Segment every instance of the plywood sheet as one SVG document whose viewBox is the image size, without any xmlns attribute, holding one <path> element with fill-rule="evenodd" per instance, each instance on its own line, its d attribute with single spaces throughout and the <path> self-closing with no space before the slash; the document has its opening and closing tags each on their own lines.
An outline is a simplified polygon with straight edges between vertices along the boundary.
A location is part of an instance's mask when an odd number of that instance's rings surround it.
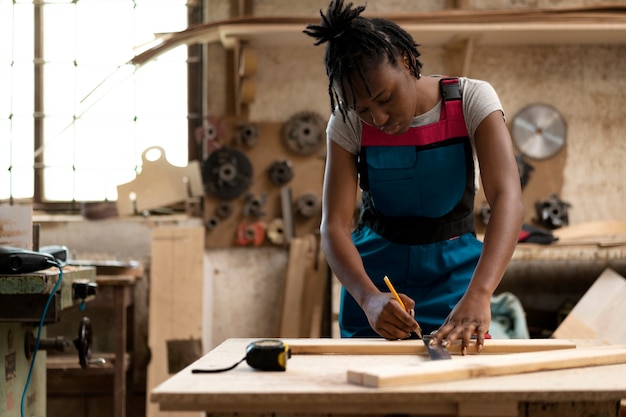
<svg viewBox="0 0 626 417">
<path fill-rule="evenodd" d="M 202 340 L 203 306 L 203 275 L 204 227 L 169 227 L 158 227 L 153 230 L 150 269 L 150 305 L 149 309 L 148 342 L 151 353 L 151 359 L 147 371 L 147 392 L 171 376 L 168 372 L 167 340 Z M 157 405 L 148 401 L 146 407 L 146 417 L 173 417 L 181 415 L 190 417 L 185 413 L 160 412 Z M 195 412 L 194 416 L 201 416 Z"/>
<path fill-rule="evenodd" d="M 626 317 L 626 279 L 608 267 L 592 285 L 554 332 L 552 337 L 557 339 L 578 338 L 582 337 L 592 339 L 598 339 L 602 342 L 613 344 L 626 344 L 626 326 L 624 326 L 624 317 Z"/>
<path fill-rule="evenodd" d="M 188 165 L 184 167 L 173 166 L 168 162 L 163 148 L 157 146 L 146 149 L 142 154 L 142 169 L 135 179 L 129 183 L 118 185 L 117 190 L 118 194 L 117 207 L 120 216 L 136 214 L 147 210 L 161 208 L 185 201 L 193 196 L 204 196 L 204 190 L 201 175 L 200 166 L 197 161 L 190 161 Z M 154 160 L 147 159 L 152 150 L 159 152 L 159 157 Z"/>
<path fill-rule="evenodd" d="M 626 345 L 610 345 L 571 349 L 555 350 L 547 352 L 533 352 L 493 356 L 483 355 L 459 357 L 451 360 L 429 361 L 413 367 L 407 366 L 371 367 L 359 369 L 348 369 L 347 374 L 348 382 L 358 385 L 380 388 L 382 387 L 477 378 L 491 376 L 510 375 L 542 371 L 626 363 Z"/>
</svg>

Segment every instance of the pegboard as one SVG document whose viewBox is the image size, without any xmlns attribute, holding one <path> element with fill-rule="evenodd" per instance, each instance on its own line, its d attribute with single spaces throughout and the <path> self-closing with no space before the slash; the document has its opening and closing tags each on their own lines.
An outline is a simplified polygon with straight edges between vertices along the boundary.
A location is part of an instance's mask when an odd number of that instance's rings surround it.
<svg viewBox="0 0 626 417">
<path fill-rule="evenodd" d="M 300 155 L 292 152 L 282 139 L 284 123 L 272 122 L 249 123 L 256 129 L 256 136 L 251 146 L 236 139 L 238 125 L 233 123 L 219 129 L 221 137 L 217 138 L 216 143 L 241 152 L 247 157 L 252 166 L 252 176 L 249 188 L 237 197 L 229 201 L 232 212 L 227 218 L 220 218 L 215 212 L 225 200 L 220 199 L 209 193 L 205 194 L 203 215 L 206 225 L 206 248 L 225 248 L 239 246 L 256 246 L 256 242 L 238 243 L 238 231 L 241 225 L 250 226 L 257 224 L 269 224 L 275 219 L 283 218 L 281 199 L 281 188 L 286 187 L 290 190 L 292 207 L 302 195 L 314 195 L 321 201 L 322 188 L 326 149 L 325 142 L 319 151 L 309 155 Z M 311 217 L 301 216 L 293 209 L 293 220 L 294 236 L 302 236 L 310 233 L 318 234 L 322 211 L 320 206 Z M 290 161 L 293 178 L 284 185 L 275 185 L 270 179 L 268 172 L 272 163 Z M 246 215 L 245 210 L 249 195 L 265 202 L 260 208 L 261 216 Z M 265 237 L 264 241 L 259 246 L 277 246 Z"/>
</svg>

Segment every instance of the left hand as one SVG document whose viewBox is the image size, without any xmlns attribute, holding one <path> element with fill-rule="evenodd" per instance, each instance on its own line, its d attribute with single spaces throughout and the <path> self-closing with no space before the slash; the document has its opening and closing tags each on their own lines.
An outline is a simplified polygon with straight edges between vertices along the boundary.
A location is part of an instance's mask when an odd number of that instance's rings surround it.
<svg viewBox="0 0 626 417">
<path fill-rule="evenodd" d="M 489 329 L 491 318 L 491 296 L 473 294 L 468 291 L 461 299 L 447 317 L 445 322 L 435 333 L 432 339 L 432 343 L 437 344 L 440 340 L 444 346 L 454 343 L 456 340 L 461 339 L 461 353 L 465 356 L 472 336 L 476 335 L 476 349 L 479 353 L 484 344 L 485 334 Z"/>
</svg>

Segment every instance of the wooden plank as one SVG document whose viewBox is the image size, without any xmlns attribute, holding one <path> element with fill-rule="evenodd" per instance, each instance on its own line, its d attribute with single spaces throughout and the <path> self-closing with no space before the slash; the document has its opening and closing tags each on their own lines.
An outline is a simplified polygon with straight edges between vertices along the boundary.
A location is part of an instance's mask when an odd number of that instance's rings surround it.
<svg viewBox="0 0 626 417">
<path fill-rule="evenodd" d="M 604 221 L 599 221 L 587 222 L 563 227 L 552 231 L 553 235 L 565 241 L 570 240 L 586 240 L 590 238 L 598 237 L 617 236 L 626 237 L 626 221 L 612 220 L 606 220 Z"/>
<path fill-rule="evenodd" d="M 626 326 L 623 325 L 623 321 L 626 316 L 626 279 L 608 267 L 597 279 L 583 296 L 564 320 L 553 333 L 552 337 L 558 339 L 578 338 L 583 337 L 591 339 L 599 339 L 602 343 L 619 344 L 626 343 Z"/>
<path fill-rule="evenodd" d="M 301 332 L 300 328 L 302 313 L 302 296 L 304 287 L 305 275 L 305 271 L 308 260 L 308 254 L 310 251 L 310 241 L 305 238 L 294 238 L 290 243 L 287 269 L 285 281 L 284 294 L 280 331 L 280 337 L 299 337 Z"/>
<path fill-rule="evenodd" d="M 590 347 L 578 349 L 567 349 L 544 352 L 533 352 L 494 356 L 481 355 L 475 356 L 468 356 L 445 361 L 431 361 L 425 362 L 416 367 L 395 366 L 361 369 L 348 369 L 347 374 L 348 382 L 359 385 L 377 388 L 411 384 L 468 379 L 490 376 L 500 376 L 543 371 L 626 363 L 626 345 L 611 345 Z"/>
<path fill-rule="evenodd" d="M 398 341 L 390 341 L 383 339 L 329 339 L 287 339 L 283 340 L 290 346 L 292 354 L 322 355 L 327 354 L 360 355 L 413 355 L 417 354 L 428 355 L 422 340 L 417 339 Z M 502 354 L 545 351 L 563 349 L 574 349 L 578 346 L 576 342 L 568 340 L 544 339 L 490 339 L 485 341 L 481 354 Z M 460 343 L 454 343 L 448 349 L 452 355 L 460 355 Z M 474 342 L 471 342 L 467 353 L 471 355 L 476 353 Z"/>
<path fill-rule="evenodd" d="M 153 230 L 151 251 L 148 342 L 151 353 L 151 359 L 147 371 L 147 393 L 169 377 L 166 342 L 173 339 L 202 339 L 203 305 L 203 273 L 204 227 L 167 227 L 158 227 Z M 146 401 L 146 417 L 173 417 L 181 414 L 160 412 L 157 405 Z"/>
</svg>

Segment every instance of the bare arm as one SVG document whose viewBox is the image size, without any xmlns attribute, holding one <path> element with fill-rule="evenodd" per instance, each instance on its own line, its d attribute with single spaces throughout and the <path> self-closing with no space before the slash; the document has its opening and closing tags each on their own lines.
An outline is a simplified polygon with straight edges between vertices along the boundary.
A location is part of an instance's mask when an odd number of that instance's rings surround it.
<svg viewBox="0 0 626 417">
<path fill-rule="evenodd" d="M 443 326 L 439 329 L 435 338 L 451 343 L 461 337 L 463 347 L 467 347 L 472 335 L 476 334 L 478 349 L 484 342 L 484 335 L 488 331 L 491 320 L 490 302 L 493 294 L 499 284 L 511 258 L 518 239 L 523 217 L 523 208 L 519 175 L 514 155 L 511 139 L 501 113 L 497 111 L 492 113 L 483 120 L 475 132 L 475 141 L 485 195 L 491 209 L 490 219 L 485 234 L 482 253 L 467 291 L 448 317 Z"/>
<path fill-rule="evenodd" d="M 352 223 L 354 215 L 357 192 L 357 173 L 354 156 L 331 140 L 329 140 L 322 203 L 321 243 L 329 265 L 346 289 L 350 293 L 365 312 L 373 329 L 386 339 L 397 339 L 404 338 L 418 326 L 415 320 L 395 301 L 390 293 L 384 293 L 378 290 L 365 271 L 361 258 L 351 239 Z M 401 293 L 404 302 L 409 309 L 413 308 L 415 302 Z"/>
</svg>

